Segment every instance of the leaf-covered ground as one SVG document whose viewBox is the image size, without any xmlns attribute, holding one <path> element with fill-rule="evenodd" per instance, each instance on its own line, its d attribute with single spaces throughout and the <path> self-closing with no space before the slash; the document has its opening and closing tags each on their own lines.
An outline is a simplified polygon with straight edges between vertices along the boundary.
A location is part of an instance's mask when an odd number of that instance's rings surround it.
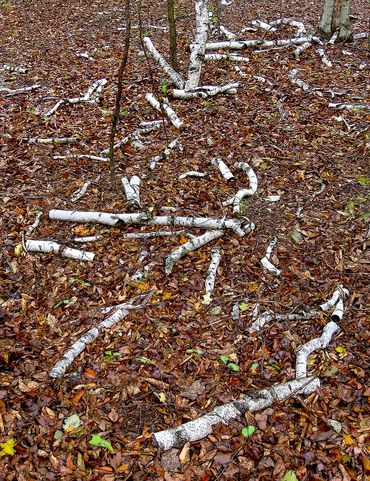
<svg viewBox="0 0 370 481">
<path fill-rule="evenodd" d="M 0 478 L 7 481 L 46 480 L 266 480 L 364 480 L 370 471 L 369 453 L 366 447 L 369 433 L 368 341 L 369 221 L 368 113 L 362 110 L 338 111 L 328 108 L 328 102 L 368 103 L 367 38 L 351 44 L 324 46 L 334 67 L 325 67 L 312 46 L 296 61 L 292 48 L 245 52 L 251 62 L 241 65 L 243 78 L 231 62 L 210 62 L 203 66 L 201 84 L 219 84 L 241 80 L 243 85 L 236 96 L 220 96 L 210 100 L 172 101 L 173 107 L 186 126 L 180 131 L 168 126 L 149 134 L 144 150 L 128 146 L 117 152 L 117 175 L 141 175 L 143 208 L 163 215 L 165 206 L 175 207 L 178 215 L 199 216 L 231 215 L 220 203 L 245 184 L 245 174 L 237 172 L 234 184 L 227 184 L 210 162 L 215 155 L 230 163 L 243 159 L 253 165 L 259 181 L 258 194 L 244 202 L 244 213 L 257 224 L 254 232 L 240 239 L 230 232 L 214 243 L 223 253 L 212 304 L 202 305 L 211 244 L 177 262 L 171 275 L 164 276 L 163 259 L 183 238 L 122 239 L 122 228 L 53 222 L 46 217 L 50 208 L 125 212 L 124 192 L 111 190 L 108 163 L 91 160 L 52 159 L 70 152 L 98 155 L 107 146 L 119 63 L 123 47 L 123 3 L 116 0 L 34 2 L 0 1 L 0 63 L 29 67 L 27 75 L 0 71 L 0 86 L 15 88 L 40 83 L 40 88 L 26 95 L 0 96 L 1 248 L 0 336 Z M 210 437 L 179 450 L 159 454 L 151 442 L 151 433 L 189 420 L 247 392 L 294 378 L 295 349 L 320 333 L 327 319 L 271 323 L 253 339 L 245 334 L 255 305 L 284 314 L 299 306 L 318 307 L 340 282 L 349 288 L 350 296 L 339 334 L 327 349 L 310 356 L 309 371 L 322 377 L 322 387 L 309 397 L 298 396 L 225 427 L 218 427 Z M 161 118 L 144 99 L 148 91 L 160 95 L 164 74 L 152 63 L 153 83 L 142 55 L 138 29 L 134 27 L 128 67 L 126 71 L 118 139 L 134 131 L 142 120 Z M 221 23 L 237 34 L 254 19 L 295 18 L 314 31 L 320 12 L 321 1 L 239 2 L 222 8 Z M 120 324 L 88 346 L 61 380 L 51 381 L 47 373 L 73 341 L 102 319 L 100 308 L 123 302 L 149 289 L 156 291 L 148 308 L 132 311 Z M 50 254 L 25 254 L 18 246 L 39 209 L 45 213 L 33 237 L 68 243 L 75 236 L 102 234 L 102 240 L 82 247 L 96 253 L 95 261 L 84 263 Z M 186 76 L 194 22 L 193 1 L 179 0 L 176 7 L 181 71 Z M 142 20 L 158 49 L 167 57 L 169 33 L 149 26 L 166 26 L 165 1 L 143 2 Z M 100 105 L 63 105 L 46 121 L 43 115 L 60 99 L 83 95 L 92 81 L 107 78 Z M 282 273 L 277 279 L 263 272 L 260 262 L 273 235 L 279 239 L 276 253 Z M 151 172 L 147 162 L 177 136 L 183 146 Z M 27 138 L 77 136 L 85 145 L 30 145 Z M 354 32 L 366 31 L 365 1 L 355 0 L 352 7 Z M 242 38 L 290 38 L 295 29 L 280 26 L 278 33 L 246 32 Z M 308 93 L 291 84 L 287 74 L 295 66 L 299 77 L 318 90 Z M 93 182 L 86 195 L 75 204 L 69 197 L 87 178 Z M 144 263 L 158 262 L 141 283 L 130 278 Z M 178 179 L 180 173 L 195 169 L 209 174 L 204 179 Z M 230 315 L 234 303 L 241 305 L 241 320 L 235 324 Z M 219 358 L 227 355 L 241 370 L 233 372 Z M 253 76 L 262 76 L 274 83 L 270 91 Z M 129 226 L 127 232 L 149 231 L 148 227 Z M 242 436 L 246 425 L 257 428 L 251 436 Z M 137 25 L 137 5 L 134 1 L 133 25 Z M 266 196 L 281 196 L 278 202 L 267 202 Z M 87 51 L 92 60 L 75 55 Z M 144 249 L 149 254 L 139 263 Z"/>
</svg>

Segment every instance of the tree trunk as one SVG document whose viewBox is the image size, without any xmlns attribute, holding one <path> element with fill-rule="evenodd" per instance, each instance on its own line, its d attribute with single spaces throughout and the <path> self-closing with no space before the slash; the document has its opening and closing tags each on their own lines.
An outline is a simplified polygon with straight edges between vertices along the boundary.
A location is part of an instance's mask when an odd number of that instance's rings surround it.
<svg viewBox="0 0 370 481">
<path fill-rule="evenodd" d="M 325 0 L 321 17 L 318 29 L 321 34 L 326 37 L 331 37 L 337 29 L 339 31 L 337 41 L 346 41 L 351 35 L 349 24 L 349 20 L 350 0 Z"/>
<path fill-rule="evenodd" d="M 177 56 L 177 36 L 175 18 L 174 4 L 174 0 L 167 0 L 167 13 L 169 26 L 170 44 L 170 63 L 174 70 L 179 71 L 179 66 Z"/>
</svg>

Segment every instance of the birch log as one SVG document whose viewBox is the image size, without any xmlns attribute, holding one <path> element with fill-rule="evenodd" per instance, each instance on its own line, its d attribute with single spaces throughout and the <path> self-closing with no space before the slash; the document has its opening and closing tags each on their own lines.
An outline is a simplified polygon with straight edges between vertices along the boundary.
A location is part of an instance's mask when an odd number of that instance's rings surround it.
<svg viewBox="0 0 370 481">
<path fill-rule="evenodd" d="M 168 117 L 171 122 L 175 127 L 179 128 L 183 126 L 183 122 L 179 119 L 173 109 L 166 103 L 161 103 L 157 100 L 153 94 L 149 93 L 147 93 L 145 97 L 152 107 L 159 111 L 160 113 L 163 110 Z"/>
<path fill-rule="evenodd" d="M 94 258 L 95 254 L 90 252 L 74 249 L 68 247 L 64 247 L 60 244 L 56 242 L 52 241 L 34 240 L 27 240 L 25 244 L 27 251 L 31 252 L 54 253 L 60 254 L 61 256 L 77 260 L 92 261 Z"/>
<path fill-rule="evenodd" d="M 245 162 L 237 162 L 233 165 L 237 168 L 244 171 L 248 177 L 250 185 L 249 189 L 243 189 L 239 190 L 233 198 L 227 200 L 222 203 L 225 206 L 233 204 L 233 213 L 241 213 L 241 202 L 244 197 L 254 195 L 257 191 L 258 186 L 258 182 L 257 177 L 253 169 Z"/>
<path fill-rule="evenodd" d="M 297 29 L 296 34 L 297 38 L 301 36 L 306 35 L 306 29 L 303 23 L 292 19 L 286 18 L 281 18 L 270 22 L 270 23 L 272 27 L 276 27 L 282 25 L 286 25 L 294 27 Z"/>
<path fill-rule="evenodd" d="M 228 49 L 241 50 L 251 47 L 256 47 L 267 48 L 288 46 L 299 45 L 303 44 L 307 42 L 319 42 L 319 38 L 314 36 L 306 36 L 304 37 L 300 37 L 288 39 L 264 40 L 260 39 L 250 40 L 230 41 L 218 42 L 211 42 L 206 44 L 206 50 Z"/>
<path fill-rule="evenodd" d="M 100 333 L 105 330 L 109 329 L 115 325 L 128 315 L 129 311 L 123 308 L 119 308 L 110 316 L 95 327 L 92 328 L 83 335 L 70 347 L 50 371 L 49 376 L 54 379 L 62 377 L 79 354 L 84 351 L 86 345 L 91 343 L 96 340 Z"/>
<path fill-rule="evenodd" d="M 276 246 L 277 242 L 277 238 L 275 236 L 269 244 L 266 251 L 266 255 L 261 259 L 261 263 L 263 267 L 266 271 L 270 272 L 277 276 L 281 275 L 281 271 L 273 265 L 270 261 L 270 260 L 272 253 L 273 248 Z"/>
<path fill-rule="evenodd" d="M 250 61 L 249 57 L 241 56 L 233 54 L 222 54 L 215 53 L 211 54 L 205 54 L 204 59 L 206 60 L 204 61 L 217 60 L 223 60 L 239 62 L 248 62 Z"/>
<path fill-rule="evenodd" d="M 74 137 L 65 137 L 59 138 L 55 137 L 57 138 L 31 138 L 27 139 L 29 143 L 38 144 L 74 144 L 82 142 L 78 138 Z"/>
<path fill-rule="evenodd" d="M 172 251 L 170 255 L 165 258 L 165 274 L 167 275 L 171 273 L 175 263 L 180 259 L 189 253 L 218 238 L 224 235 L 224 232 L 220 230 L 210 230 L 200 236 L 194 237 L 184 244 L 183 244 Z"/>
<path fill-rule="evenodd" d="M 127 201 L 127 206 L 129 210 L 136 210 L 141 208 L 140 195 L 140 185 L 141 181 L 138 176 L 133 176 L 130 181 L 127 177 L 122 177 L 121 181 L 124 189 Z"/>
<path fill-rule="evenodd" d="M 161 67 L 166 74 L 170 77 L 172 81 L 177 87 L 181 89 L 185 87 L 185 82 L 181 75 L 177 72 L 170 66 L 159 52 L 157 51 L 149 37 L 144 37 L 143 40 L 145 46 L 148 51 L 152 56 Z"/>
<path fill-rule="evenodd" d="M 173 89 L 172 94 L 174 98 L 183 99 L 195 98 L 199 97 L 204 99 L 215 96 L 221 93 L 233 94 L 237 94 L 237 89 L 241 83 L 237 82 L 235 83 L 231 83 L 219 86 L 214 86 L 208 85 L 202 86 L 187 90 L 179 89 Z"/>
<path fill-rule="evenodd" d="M 212 433 L 213 426 L 221 423 L 227 425 L 247 412 L 253 412 L 265 409 L 277 402 L 281 402 L 297 393 L 300 393 L 304 388 L 306 393 L 314 392 L 320 384 L 319 378 L 311 377 L 303 379 L 299 379 L 276 385 L 263 389 L 251 392 L 240 399 L 218 407 L 209 413 L 201 417 L 171 429 L 153 433 L 153 443 L 161 450 L 166 450 L 176 447 L 180 447 L 186 443 L 200 440 Z"/>
<path fill-rule="evenodd" d="M 211 164 L 219 169 L 222 175 L 227 181 L 233 178 L 234 178 L 234 176 L 229 168 L 223 160 L 219 158 L 214 158 L 211 160 Z"/>
<path fill-rule="evenodd" d="M 355 110 L 369 110 L 370 112 L 370 105 L 368 104 L 355 104 L 337 103 L 330 103 L 327 105 L 331 108 L 338 110 L 346 110 L 350 111 Z"/>
<path fill-rule="evenodd" d="M 214 289 L 216 279 L 217 271 L 218 268 L 221 260 L 221 256 L 219 248 L 215 248 L 211 250 L 211 262 L 209 266 L 208 273 L 207 277 L 205 281 L 205 291 L 206 295 L 211 295 Z"/>
<path fill-rule="evenodd" d="M 276 31 L 276 28 L 270 24 L 261 20 L 253 20 L 251 23 L 252 26 L 258 28 L 260 28 L 267 31 L 272 31 L 272 32 Z"/>
<path fill-rule="evenodd" d="M 185 90 L 189 90 L 195 88 L 199 85 L 200 74 L 205 52 L 208 33 L 209 22 L 208 7 L 208 0 L 195 0 L 196 22 L 196 33 L 194 43 L 190 45 L 190 61 L 188 75 L 188 79 L 185 84 Z"/>
<path fill-rule="evenodd" d="M 124 224 L 130 224 L 163 225 L 177 227 L 185 227 L 198 228 L 212 230 L 229 229 L 234 231 L 237 235 L 242 236 L 254 230 L 255 226 L 253 222 L 250 222 L 244 219 L 224 218 L 192 217 L 170 216 L 152 216 L 147 212 L 123 214 L 96 212 L 67 211 L 65 210 L 51 210 L 48 217 L 52 220 L 87 223 L 91 222 L 109 225 L 113 226 L 120 222 Z"/>
</svg>

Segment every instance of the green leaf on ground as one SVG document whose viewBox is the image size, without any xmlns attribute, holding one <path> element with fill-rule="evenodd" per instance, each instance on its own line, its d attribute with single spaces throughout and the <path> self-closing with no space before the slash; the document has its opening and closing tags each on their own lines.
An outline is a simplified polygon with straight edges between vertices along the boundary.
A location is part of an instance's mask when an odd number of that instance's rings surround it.
<svg viewBox="0 0 370 481">
<path fill-rule="evenodd" d="M 227 364 L 229 361 L 229 357 L 225 355 L 221 355 L 220 358 L 221 361 L 225 364 Z"/>
<path fill-rule="evenodd" d="M 288 472 L 287 470 L 282 480 L 283 481 L 298 481 L 298 479 L 294 471 L 290 470 Z"/>
<path fill-rule="evenodd" d="M 110 442 L 104 439 L 100 436 L 95 434 L 92 434 L 92 437 L 89 442 L 90 445 L 98 447 L 103 447 L 109 450 L 110 453 L 114 454 L 115 452 Z"/>
<path fill-rule="evenodd" d="M 240 368 L 237 364 L 233 363 L 229 363 L 228 362 L 227 367 L 230 369 L 235 372 L 240 372 Z"/>
<path fill-rule="evenodd" d="M 248 425 L 242 429 L 241 433 L 244 437 L 248 437 L 252 436 L 256 429 L 255 426 L 251 425 Z"/>
<path fill-rule="evenodd" d="M 219 315 L 221 312 L 221 307 L 217 306 L 213 308 L 209 311 L 210 313 L 210 315 L 215 316 Z"/>
<path fill-rule="evenodd" d="M 249 309 L 250 307 L 248 303 L 244 301 L 239 304 L 239 309 L 242 313 L 243 312 Z"/>
<path fill-rule="evenodd" d="M 154 365 L 155 363 L 155 362 L 148 358 L 144 356 L 140 356 L 136 359 L 139 359 L 137 360 L 144 364 Z"/>
<path fill-rule="evenodd" d="M 356 180 L 362 185 L 366 186 L 370 185 L 370 177 L 366 176 L 359 176 Z"/>
<path fill-rule="evenodd" d="M 0 453 L 0 457 L 6 456 L 7 455 L 12 456 L 16 453 L 15 452 L 14 446 L 16 445 L 16 441 L 14 438 L 10 438 L 9 440 L 4 443 L 0 443 L 1 450 Z"/>
</svg>

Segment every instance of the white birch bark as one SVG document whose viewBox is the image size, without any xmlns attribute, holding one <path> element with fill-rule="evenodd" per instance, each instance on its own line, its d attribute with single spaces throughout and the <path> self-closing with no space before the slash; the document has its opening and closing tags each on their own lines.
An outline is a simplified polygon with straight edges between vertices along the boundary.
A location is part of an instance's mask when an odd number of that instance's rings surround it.
<svg viewBox="0 0 370 481">
<path fill-rule="evenodd" d="M 249 189 L 242 189 L 237 192 L 233 198 L 227 200 L 222 203 L 225 206 L 233 204 L 233 213 L 240 213 L 241 209 L 241 202 L 244 197 L 254 195 L 257 191 L 258 186 L 258 182 L 257 177 L 253 169 L 245 162 L 237 162 L 233 165 L 237 168 L 244 171 L 248 177 L 250 185 Z"/>
<path fill-rule="evenodd" d="M 241 56 L 232 54 L 219 54 L 216 53 L 212 54 L 205 54 L 204 59 L 206 60 L 204 61 L 219 60 L 223 60 L 239 62 L 248 62 L 250 61 L 249 57 Z"/>
<path fill-rule="evenodd" d="M 306 42 L 296 48 L 294 51 L 294 57 L 298 59 L 303 52 L 309 48 L 312 44 L 311 42 Z"/>
<path fill-rule="evenodd" d="M 297 68 L 293 68 L 289 73 L 289 75 L 288 76 L 291 83 L 298 86 L 299 87 L 304 91 L 306 92 L 310 92 L 312 90 L 310 86 L 307 83 L 300 79 L 297 79 L 296 76 L 298 72 L 298 70 Z"/>
<path fill-rule="evenodd" d="M 87 159 L 106 162 L 109 160 L 107 158 L 103 157 L 96 156 L 87 154 L 68 154 L 66 155 L 61 155 L 53 156 L 53 159 L 59 160 L 60 159 L 73 159 L 77 160 L 85 158 Z"/>
<path fill-rule="evenodd" d="M 309 310 L 306 312 L 301 312 L 286 314 L 277 314 L 270 311 L 265 312 L 258 316 L 251 325 L 248 330 L 249 333 L 259 332 L 265 324 L 273 320 L 280 321 L 284 321 L 305 320 L 320 317 L 320 312 L 313 310 Z"/>
<path fill-rule="evenodd" d="M 75 137 L 63 137 L 61 138 L 30 138 L 26 140 L 30 143 L 37 144 L 73 144 L 80 143 L 80 139 L 79 139 Z"/>
<path fill-rule="evenodd" d="M 234 176 L 229 168 L 223 160 L 219 158 L 214 158 L 211 160 L 211 164 L 219 169 L 222 175 L 227 181 L 233 178 L 234 178 Z"/>
<path fill-rule="evenodd" d="M 222 25 L 220 25 L 220 31 L 224 36 L 227 40 L 233 40 L 237 38 L 237 35 L 230 31 Z"/>
<path fill-rule="evenodd" d="M 259 39 L 253 40 L 228 41 L 220 42 L 211 42 L 206 44 L 206 50 L 229 49 L 242 50 L 251 47 L 257 47 L 268 48 L 282 46 L 280 47 L 287 46 L 300 45 L 309 42 L 318 42 L 321 40 L 315 36 L 306 36 L 304 37 L 300 37 L 288 39 L 264 40 Z"/>
<path fill-rule="evenodd" d="M 327 105 L 331 108 L 338 110 L 346 110 L 350 111 L 355 110 L 370 110 L 370 105 L 368 104 L 356 104 L 336 103 L 330 103 Z"/>
<path fill-rule="evenodd" d="M 165 230 L 163 231 L 144 232 L 134 233 L 130 233 L 124 234 L 123 233 L 122 238 L 127 239 L 146 239 L 156 237 L 174 237 L 188 234 L 186 230 L 174 231 Z"/>
<path fill-rule="evenodd" d="M 166 450 L 176 447 L 181 447 L 184 443 L 197 441 L 212 433 L 213 426 L 222 423 L 228 426 L 234 420 L 240 417 L 247 412 L 253 412 L 265 409 L 270 406 L 275 402 L 284 400 L 292 396 L 297 393 L 301 393 L 304 388 L 305 393 L 314 392 L 320 384 L 320 380 L 314 377 L 295 380 L 272 386 L 271 387 L 251 392 L 240 399 L 218 407 L 209 413 L 201 417 L 171 429 L 153 433 L 153 443 L 161 450 Z"/>
<path fill-rule="evenodd" d="M 179 143 L 178 139 L 174 139 L 174 140 L 170 142 L 164 151 L 160 154 L 151 158 L 149 162 L 149 166 L 151 170 L 155 169 L 157 163 L 163 160 L 167 159 L 172 152 L 175 147 L 178 147 L 181 151 L 183 146 Z"/>
<path fill-rule="evenodd" d="M 193 171 L 188 171 L 182 174 L 178 177 L 179 180 L 184 179 L 188 177 L 203 178 L 207 176 L 207 174 L 201 172 Z"/>
<path fill-rule="evenodd" d="M 5 64 L 0 67 L 0 71 L 7 71 L 11 73 L 13 73 L 26 74 L 28 71 L 28 69 L 23 67 L 19 67 L 6 64 Z"/>
<path fill-rule="evenodd" d="M 320 57 L 323 64 L 328 67 L 332 67 L 332 63 L 327 57 L 325 52 L 323 48 L 317 48 L 316 50 L 318 53 Z"/>
<path fill-rule="evenodd" d="M 129 210 L 135 210 L 141 208 L 140 195 L 140 185 L 141 181 L 138 176 L 133 176 L 130 181 L 127 177 L 122 177 L 121 181 L 124 189 L 127 201 L 127 206 Z"/>
<path fill-rule="evenodd" d="M 281 18 L 271 22 L 270 23 L 272 27 L 276 27 L 282 25 L 288 25 L 296 28 L 297 29 L 296 36 L 300 37 L 301 36 L 306 35 L 306 29 L 303 23 L 292 19 L 286 18 Z"/>
<path fill-rule="evenodd" d="M 74 202 L 75 202 L 81 198 L 86 194 L 88 188 L 91 184 L 91 180 L 87 180 L 84 184 L 71 195 L 71 201 Z"/>
<path fill-rule="evenodd" d="M 86 345 L 95 341 L 102 331 L 109 329 L 115 325 L 128 315 L 129 311 L 123 308 L 116 310 L 113 314 L 96 326 L 90 329 L 75 342 L 65 353 L 62 357 L 49 372 L 49 376 L 54 379 L 62 377 L 79 354 L 84 351 Z"/>
<path fill-rule="evenodd" d="M 36 211 L 35 216 L 35 220 L 33 224 L 27 227 L 26 231 L 25 232 L 25 237 L 27 237 L 31 235 L 38 226 L 40 222 L 43 212 L 41 211 Z"/>
<path fill-rule="evenodd" d="M 277 242 L 277 238 L 275 236 L 269 244 L 266 251 L 266 255 L 261 259 L 261 263 L 263 267 L 266 271 L 270 272 L 277 276 L 281 275 L 281 271 L 273 265 L 270 261 L 270 260 L 272 253 L 273 248 L 276 246 Z"/>
<path fill-rule="evenodd" d="M 326 36 L 330 36 L 333 32 L 332 31 L 332 19 L 334 8 L 334 7 L 336 0 L 325 0 L 322 13 L 319 24 L 319 30 L 325 34 Z"/>
<path fill-rule="evenodd" d="M 254 230 L 255 226 L 253 222 L 246 221 L 245 219 L 237 219 L 198 217 L 166 216 L 151 216 L 148 212 L 125 214 L 121 214 L 97 212 L 65 211 L 67 210 L 51 210 L 48 217 L 52 220 L 87 223 L 91 222 L 114 226 L 119 222 L 126 224 L 130 224 L 163 225 L 177 227 L 183 227 L 200 228 L 210 230 L 228 229 L 232 230 L 241 237 Z"/>
<path fill-rule="evenodd" d="M 185 90 L 193 89 L 198 86 L 204 56 L 208 33 L 209 24 L 208 7 L 208 0 L 195 0 L 196 22 L 196 33 L 194 42 L 190 46 L 190 61 L 188 74 L 188 78 L 185 84 Z"/>
<path fill-rule="evenodd" d="M 166 74 L 170 77 L 172 81 L 178 88 L 183 89 L 185 85 L 185 82 L 181 75 L 172 68 L 158 51 L 157 51 L 149 37 L 144 37 L 143 42 L 146 48 L 151 55 L 161 67 Z"/>
<path fill-rule="evenodd" d="M 168 117 L 171 122 L 175 127 L 179 128 L 183 126 L 183 122 L 178 118 L 176 114 L 170 106 L 166 103 L 161 103 L 157 100 L 153 94 L 147 92 L 146 97 L 147 100 L 153 108 L 160 112 L 163 110 Z"/>
<path fill-rule="evenodd" d="M 97 235 L 95 236 L 89 236 L 73 238 L 72 241 L 73 242 L 81 243 L 96 242 L 104 238 L 103 237 L 102 235 Z"/>
<path fill-rule="evenodd" d="M 194 237 L 184 244 L 183 244 L 172 251 L 165 259 L 165 274 L 167 275 L 171 273 L 175 263 L 190 252 L 198 249 L 204 245 L 224 235 L 224 231 L 218 230 L 211 230 L 199 236 Z"/>
<path fill-rule="evenodd" d="M 11 89 L 4 87 L 0 87 L 0 93 L 4 93 L 6 97 L 7 96 L 11 96 L 20 94 L 24 94 L 36 89 L 40 88 L 40 85 L 36 84 L 31 86 L 15 89 Z"/>
<path fill-rule="evenodd" d="M 95 254 L 91 252 L 88 252 L 70 248 L 68 247 L 64 247 L 60 244 L 56 242 L 52 241 L 34 240 L 26 240 L 25 246 L 27 251 L 31 252 L 54 253 L 59 254 L 64 257 L 71 258 L 76 260 L 91 261 L 94 259 Z"/>
<path fill-rule="evenodd" d="M 219 86 L 215 86 L 207 85 L 187 90 L 179 89 L 173 89 L 172 94 L 174 98 L 183 99 L 195 98 L 199 97 L 204 99 L 206 98 L 215 96 L 221 93 L 233 94 L 237 94 L 237 89 L 241 83 L 237 82 L 235 83 L 231 83 Z"/>
<path fill-rule="evenodd" d="M 276 31 L 276 28 L 270 24 L 261 20 L 253 20 L 251 23 L 252 26 L 258 28 L 260 28 L 267 31 L 272 31 L 272 32 Z"/>
<path fill-rule="evenodd" d="M 209 266 L 207 277 L 205 281 L 205 291 L 206 295 L 211 295 L 213 292 L 215 284 L 217 272 L 221 259 L 221 254 L 219 248 L 215 248 L 211 250 L 211 262 Z"/>
</svg>

